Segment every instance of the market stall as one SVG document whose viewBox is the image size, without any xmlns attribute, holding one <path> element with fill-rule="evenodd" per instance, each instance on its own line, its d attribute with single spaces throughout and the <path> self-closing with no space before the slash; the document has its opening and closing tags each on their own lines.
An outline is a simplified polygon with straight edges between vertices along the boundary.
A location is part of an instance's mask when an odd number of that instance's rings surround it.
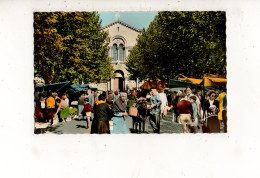
<svg viewBox="0 0 260 178">
<path fill-rule="evenodd" d="M 155 88 L 159 90 L 165 89 L 166 87 L 165 83 L 160 80 L 155 81 L 153 80 L 149 80 L 145 82 L 144 82 L 139 88 L 147 90 L 150 90 L 151 88 Z"/>
</svg>

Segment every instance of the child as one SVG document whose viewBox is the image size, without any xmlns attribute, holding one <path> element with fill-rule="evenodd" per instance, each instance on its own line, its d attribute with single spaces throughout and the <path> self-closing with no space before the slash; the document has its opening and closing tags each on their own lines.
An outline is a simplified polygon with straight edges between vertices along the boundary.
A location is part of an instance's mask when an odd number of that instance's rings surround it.
<svg viewBox="0 0 260 178">
<path fill-rule="evenodd" d="M 87 102 L 89 102 L 89 99 L 87 98 L 84 99 L 84 105 L 85 103 L 83 110 L 81 111 L 81 115 L 82 113 L 84 117 L 85 114 L 87 117 L 87 128 L 89 131 L 91 127 L 90 126 L 90 120 L 92 109 L 91 105 Z"/>
<path fill-rule="evenodd" d="M 191 133 L 197 133 L 198 118 L 197 113 L 196 98 L 196 96 L 190 96 L 190 100 L 193 110 L 193 117 L 191 125 Z"/>
</svg>

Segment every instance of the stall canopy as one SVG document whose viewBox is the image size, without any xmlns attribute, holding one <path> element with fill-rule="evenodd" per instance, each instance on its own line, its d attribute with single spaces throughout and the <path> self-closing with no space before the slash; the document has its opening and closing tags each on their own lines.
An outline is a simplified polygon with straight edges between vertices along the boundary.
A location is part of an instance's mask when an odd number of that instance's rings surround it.
<svg viewBox="0 0 260 178">
<path fill-rule="evenodd" d="M 147 90 L 150 90 L 152 88 L 157 88 L 159 90 L 165 89 L 166 87 L 167 86 L 163 83 L 165 82 L 159 81 L 147 80 L 149 81 L 144 82 L 139 88 Z"/>
<path fill-rule="evenodd" d="M 208 77 L 204 77 L 204 86 L 225 86 L 227 83 L 227 79 L 225 78 L 218 78 Z"/>
<path fill-rule="evenodd" d="M 181 88 L 185 87 L 183 88 L 187 87 L 196 88 L 199 86 L 190 82 L 180 80 L 170 79 L 169 82 L 168 86 L 170 87 L 168 88 Z"/>
<path fill-rule="evenodd" d="M 72 88 L 68 90 L 71 91 L 86 91 L 87 89 L 96 90 L 98 89 L 95 87 L 91 87 L 87 84 L 74 84 L 70 86 Z"/>
<path fill-rule="evenodd" d="M 177 78 L 180 80 L 189 82 L 195 84 L 199 84 L 197 85 L 202 84 L 203 80 L 204 79 L 187 78 Z"/>
<path fill-rule="evenodd" d="M 88 84 L 74 84 L 69 87 L 72 87 L 68 90 L 71 91 L 84 91 L 90 88 Z"/>
<path fill-rule="evenodd" d="M 68 90 L 70 87 L 70 81 L 65 81 L 67 82 L 61 82 L 57 83 L 47 84 L 35 87 L 35 91 L 37 92 L 38 90 L 38 92 L 49 91 L 49 90 L 53 92 L 57 92 L 64 91 Z"/>
<path fill-rule="evenodd" d="M 49 90 L 53 92 L 63 92 L 80 91 L 84 91 L 88 89 L 94 90 L 98 90 L 97 89 L 96 87 L 91 87 L 87 84 L 73 84 L 72 86 L 70 81 L 65 81 L 67 82 L 61 82 L 57 83 L 49 84 L 44 85 L 35 87 L 35 91 L 38 92 L 49 91 Z"/>
<path fill-rule="evenodd" d="M 218 78 L 208 77 L 204 77 L 203 79 L 187 78 L 177 78 L 180 80 L 190 82 L 194 84 L 198 84 L 198 85 L 202 84 L 207 87 L 210 86 L 225 86 L 227 82 L 227 79 L 225 78 Z"/>
</svg>

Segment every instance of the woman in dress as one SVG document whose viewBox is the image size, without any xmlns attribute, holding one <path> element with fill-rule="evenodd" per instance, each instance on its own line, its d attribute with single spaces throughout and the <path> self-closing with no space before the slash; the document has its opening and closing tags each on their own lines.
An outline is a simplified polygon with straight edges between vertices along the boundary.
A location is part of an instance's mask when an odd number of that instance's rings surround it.
<svg viewBox="0 0 260 178">
<path fill-rule="evenodd" d="M 114 134 L 125 133 L 129 133 L 129 131 L 127 127 L 125 122 L 125 118 L 124 117 L 128 115 L 126 111 L 127 103 L 127 94 L 125 93 L 120 93 L 120 95 L 118 99 L 116 100 L 115 101 L 112 106 L 112 109 L 114 116 L 112 119 L 113 121 L 113 130 L 109 131 Z"/>
<path fill-rule="evenodd" d="M 206 101 L 204 106 L 205 108 L 205 114 L 204 114 L 206 117 L 207 128 L 209 129 L 209 133 L 220 133 L 220 122 L 218 118 L 219 107 L 219 103 L 216 99 L 215 101 L 216 96 L 216 92 L 213 90 L 209 90 L 211 91 L 208 91 L 207 95 L 209 99 Z"/>
<path fill-rule="evenodd" d="M 160 112 L 160 120 L 162 120 L 164 116 L 168 115 L 167 114 L 167 110 L 166 107 L 168 104 L 167 97 L 164 91 L 165 90 L 161 90 L 159 94 L 160 96 L 161 101 Z"/>
<path fill-rule="evenodd" d="M 91 127 L 91 134 L 108 134 L 110 133 L 109 126 L 109 121 L 113 115 L 113 114 L 108 105 L 106 102 L 106 94 L 100 94 L 98 99 L 100 100 L 96 102 L 94 108 L 94 116 Z"/>
</svg>

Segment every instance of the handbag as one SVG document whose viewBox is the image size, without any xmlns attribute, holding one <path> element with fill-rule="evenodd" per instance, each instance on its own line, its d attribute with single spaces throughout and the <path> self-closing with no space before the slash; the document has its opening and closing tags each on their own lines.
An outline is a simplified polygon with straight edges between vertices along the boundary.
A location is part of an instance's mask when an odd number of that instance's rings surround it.
<svg viewBox="0 0 260 178">
<path fill-rule="evenodd" d="M 138 112 L 137 108 L 133 107 L 130 107 L 129 110 L 129 116 L 135 116 L 136 117 L 138 113 Z"/>
</svg>

